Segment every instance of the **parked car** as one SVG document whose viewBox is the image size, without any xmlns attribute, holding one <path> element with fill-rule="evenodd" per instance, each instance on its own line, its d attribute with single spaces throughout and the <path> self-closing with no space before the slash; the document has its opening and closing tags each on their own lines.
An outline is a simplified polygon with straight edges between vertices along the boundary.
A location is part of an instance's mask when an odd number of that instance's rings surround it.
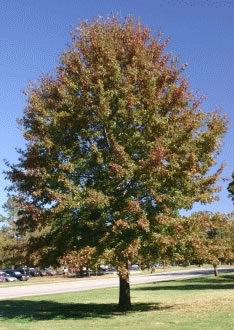
<svg viewBox="0 0 234 330">
<path fill-rule="evenodd" d="M 51 276 L 56 275 L 56 272 L 53 268 L 49 267 L 48 268 L 42 269 L 41 272 L 42 276 Z"/>
<path fill-rule="evenodd" d="M 130 266 L 130 270 L 136 271 L 140 270 L 140 268 L 138 264 L 133 264 Z"/>
<path fill-rule="evenodd" d="M 5 281 L 8 282 L 12 282 L 17 281 L 17 278 L 6 273 L 5 276 Z"/>
<path fill-rule="evenodd" d="M 5 279 L 2 281 L 10 282 L 17 281 L 17 278 L 6 273 L 7 272 L 1 271 L 0 274 L 0 278 Z"/>
<path fill-rule="evenodd" d="M 40 270 L 35 268 L 29 268 L 29 275 L 33 277 L 40 276 L 42 276 L 42 274 Z"/>
<path fill-rule="evenodd" d="M 17 279 L 18 280 L 25 281 L 29 279 L 29 276 L 21 273 L 19 270 L 6 269 L 5 272 L 7 274 L 11 276 L 12 277 L 16 277 Z"/>
<path fill-rule="evenodd" d="M 29 275 L 29 270 L 25 268 L 19 268 L 15 269 L 15 271 L 20 272 L 24 278 L 20 280 L 28 280 L 30 276 Z"/>
<path fill-rule="evenodd" d="M 105 265 L 103 264 L 99 266 L 99 271 L 106 272 L 108 269 L 108 265 Z"/>
</svg>

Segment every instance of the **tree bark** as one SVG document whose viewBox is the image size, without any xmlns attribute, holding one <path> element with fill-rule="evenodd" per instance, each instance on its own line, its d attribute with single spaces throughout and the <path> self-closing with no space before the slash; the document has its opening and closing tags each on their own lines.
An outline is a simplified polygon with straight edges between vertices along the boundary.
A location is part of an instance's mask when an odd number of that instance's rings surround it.
<svg viewBox="0 0 234 330">
<path fill-rule="evenodd" d="M 218 272 L 217 265 L 213 265 L 214 269 L 214 276 L 218 276 Z"/>
<path fill-rule="evenodd" d="M 119 272 L 119 309 L 122 311 L 126 311 L 131 309 L 130 289 L 128 266 L 129 265 L 126 265 L 126 269 L 121 269 Z"/>
</svg>

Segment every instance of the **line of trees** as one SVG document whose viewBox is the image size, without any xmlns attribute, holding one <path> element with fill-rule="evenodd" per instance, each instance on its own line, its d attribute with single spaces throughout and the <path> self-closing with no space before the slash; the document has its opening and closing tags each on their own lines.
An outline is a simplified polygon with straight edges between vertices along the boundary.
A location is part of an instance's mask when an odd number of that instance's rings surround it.
<svg viewBox="0 0 234 330">
<path fill-rule="evenodd" d="M 86 251 L 91 263 L 102 257 L 117 268 L 120 282 L 119 309 L 125 310 L 131 309 L 128 263 L 135 262 L 149 264 L 157 260 L 176 260 L 189 259 L 210 260 L 215 266 L 222 257 L 217 250 L 218 241 L 227 237 L 220 234 L 219 225 L 225 219 L 220 215 L 197 214 L 185 219 L 179 215 L 179 209 L 190 209 L 194 202 L 209 203 L 215 199 L 219 189 L 216 184 L 223 167 L 210 175 L 226 128 L 226 121 L 219 113 L 202 111 L 200 98 L 194 95 L 183 73 L 184 68 L 175 57 L 164 52 L 168 42 L 152 36 L 149 29 L 132 18 L 120 19 L 114 17 L 106 19 L 96 19 L 92 22 L 82 22 L 73 32 L 71 45 L 62 55 L 55 75 L 44 75 L 37 84 L 31 84 L 26 92 L 27 104 L 20 122 L 27 142 L 25 150 L 19 150 L 19 164 L 9 164 L 7 175 L 12 184 L 9 190 L 19 209 L 19 217 L 16 223 L 19 237 L 25 237 L 25 254 L 34 263 L 56 265 L 63 258 Z M 202 255 L 202 246 L 209 250 L 206 255 Z"/>
</svg>

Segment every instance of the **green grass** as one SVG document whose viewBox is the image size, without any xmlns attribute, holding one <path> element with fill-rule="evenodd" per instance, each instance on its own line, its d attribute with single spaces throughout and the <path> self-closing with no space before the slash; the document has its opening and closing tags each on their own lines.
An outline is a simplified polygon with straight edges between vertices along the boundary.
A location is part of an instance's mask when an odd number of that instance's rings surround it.
<svg viewBox="0 0 234 330">
<path fill-rule="evenodd" d="M 157 329 L 180 330 L 221 329 L 226 330 L 234 328 L 234 276 L 233 272 L 216 278 L 208 276 L 187 280 L 173 281 L 132 286 L 131 294 L 133 306 L 132 311 L 124 314 L 118 312 L 116 305 L 118 298 L 118 289 L 114 288 L 82 292 L 23 298 L 0 301 L 0 330 L 11 329 L 19 330 L 36 329 L 65 330 L 69 329 L 94 330 L 116 329 L 139 330 L 146 329 L 153 330 Z"/>
</svg>

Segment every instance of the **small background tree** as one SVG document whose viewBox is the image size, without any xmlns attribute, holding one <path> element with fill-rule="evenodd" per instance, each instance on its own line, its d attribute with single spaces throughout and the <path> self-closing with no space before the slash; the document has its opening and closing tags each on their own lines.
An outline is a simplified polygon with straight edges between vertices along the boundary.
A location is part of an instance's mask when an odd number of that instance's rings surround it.
<svg viewBox="0 0 234 330">
<path fill-rule="evenodd" d="M 1 225 L 0 232 L 0 264 L 2 268 L 22 264 L 25 260 L 26 253 L 25 252 L 25 245 L 24 239 L 20 236 L 18 232 L 16 223 L 18 219 L 18 214 L 19 210 L 17 204 L 15 200 L 10 197 L 3 206 L 6 216 L 0 215 L 0 221 Z"/>
<path fill-rule="evenodd" d="M 217 276 L 218 274 L 217 266 L 222 262 L 230 262 L 234 256 L 232 236 L 232 224 L 230 221 L 228 216 L 218 213 L 214 214 L 206 212 L 193 213 L 190 217 L 185 219 L 183 224 L 184 232 L 181 238 L 181 241 L 183 245 L 185 260 L 193 263 L 200 264 L 200 265 L 206 263 L 213 265 L 214 269 L 214 275 Z"/>
</svg>

